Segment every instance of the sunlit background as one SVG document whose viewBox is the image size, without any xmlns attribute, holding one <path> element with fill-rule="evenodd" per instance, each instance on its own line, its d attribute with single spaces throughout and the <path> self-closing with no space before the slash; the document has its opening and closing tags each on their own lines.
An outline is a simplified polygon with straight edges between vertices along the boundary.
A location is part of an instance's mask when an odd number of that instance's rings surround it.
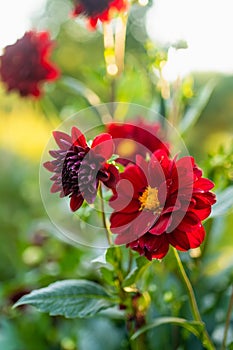
<svg viewBox="0 0 233 350">
<path fill-rule="evenodd" d="M 38 176 L 42 153 L 54 129 L 68 117 L 93 105 L 95 101 L 108 102 L 114 100 L 143 106 L 164 115 L 177 126 L 185 128 L 190 121 L 189 128 L 181 135 L 190 153 L 208 176 L 217 184 L 217 191 L 228 188 L 232 191 L 223 198 L 227 208 L 233 192 L 233 139 L 233 41 L 232 0 L 138 0 L 142 7 L 135 6 L 130 14 L 126 45 L 125 72 L 114 85 L 106 76 L 101 28 L 96 32 L 88 32 L 85 21 L 72 19 L 68 16 L 73 4 L 71 0 L 0 0 L 0 55 L 5 46 L 12 44 L 34 25 L 38 30 L 47 29 L 56 42 L 52 58 L 62 72 L 62 78 L 51 84 L 45 84 L 43 97 L 39 101 L 29 98 L 21 98 L 16 92 L 6 93 L 4 84 L 0 84 L 0 160 L 1 168 L 0 191 L 0 257 L 0 307 L 4 311 L 0 320 L 0 349 L 7 350 L 84 350 L 126 350 L 118 344 L 126 331 L 120 320 L 102 319 L 69 321 L 62 318 L 51 318 L 34 310 L 12 310 L 11 305 L 29 289 L 36 289 L 59 279 L 82 278 L 98 281 L 100 276 L 90 262 L 96 252 L 82 247 L 73 247 L 59 240 L 44 208 L 42 203 Z M 206 229 L 213 238 L 208 241 L 204 260 L 192 262 L 188 268 L 193 269 L 200 305 L 212 332 L 213 338 L 218 345 L 225 320 L 227 291 L 232 280 L 233 214 L 226 216 L 221 216 L 206 222 Z M 158 279 L 153 286 L 155 295 L 153 307 L 166 316 L 173 310 L 178 310 L 185 301 L 184 295 L 174 288 L 174 278 L 165 282 L 166 277 L 161 275 L 163 282 Z M 162 329 L 155 335 L 158 348 L 170 349 L 171 340 Z M 72 77 L 76 83 L 74 90 L 63 83 L 67 77 Z M 190 343 L 184 348 L 200 350 L 197 344 Z M 154 6 L 147 8 L 142 6 L 152 2 Z M 160 346 L 157 341 L 160 337 L 164 343 Z M 150 37 L 149 41 L 145 26 Z M 231 325 L 232 342 L 233 329 Z"/>
<path fill-rule="evenodd" d="M 162 44 L 170 43 L 174 43 L 180 40 L 185 40 L 188 45 L 188 49 L 177 51 L 170 49 L 169 56 L 170 66 L 167 70 L 167 77 L 171 79 L 178 73 L 182 75 L 194 70 L 207 71 L 218 71 L 228 73 L 233 73 L 233 52 L 232 35 L 233 31 L 232 12 L 232 3 L 228 0 L 204 0 L 189 1 L 183 0 L 156 0 L 147 15 L 147 30 L 152 39 Z M 0 51 L 6 45 L 14 43 L 16 39 L 22 36 L 25 31 L 31 28 L 31 18 L 39 14 L 46 2 L 45 0 L 24 0 L 18 1 L 13 0 L 0 3 Z"/>
</svg>

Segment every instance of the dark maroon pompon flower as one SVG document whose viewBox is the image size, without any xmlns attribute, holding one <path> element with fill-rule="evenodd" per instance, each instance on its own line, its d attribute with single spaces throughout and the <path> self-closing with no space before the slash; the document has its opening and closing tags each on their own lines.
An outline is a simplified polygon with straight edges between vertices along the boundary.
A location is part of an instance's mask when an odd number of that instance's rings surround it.
<svg viewBox="0 0 233 350">
<path fill-rule="evenodd" d="M 116 189 L 116 192 L 110 200 L 110 204 L 114 210 L 110 218 L 112 232 L 117 234 L 116 244 L 124 244 L 144 255 L 150 260 L 154 258 L 161 259 L 167 254 L 170 245 L 181 251 L 186 251 L 192 248 L 199 247 L 203 241 L 205 236 L 205 232 L 201 221 L 207 218 L 211 211 L 211 206 L 216 202 L 215 195 L 210 191 L 215 185 L 208 179 L 202 177 L 202 171 L 196 165 L 192 157 L 184 157 L 178 160 L 174 159 L 169 159 L 167 153 L 162 150 L 158 150 L 154 154 L 148 163 L 142 157 L 138 156 L 136 164 L 129 164 L 122 173 Z"/>
<path fill-rule="evenodd" d="M 160 124 L 158 123 L 151 123 L 145 122 L 141 117 L 136 120 L 131 122 L 123 123 L 117 123 L 115 122 L 107 125 L 106 132 L 112 136 L 115 146 L 115 153 L 119 155 L 117 162 L 121 163 L 122 165 L 126 165 L 130 162 L 135 162 L 136 158 L 136 155 L 140 155 L 145 158 L 147 155 L 151 156 L 156 150 L 160 149 L 164 150 L 169 155 L 169 145 L 164 141 Z"/>
<path fill-rule="evenodd" d="M 23 37 L 17 40 L 15 44 L 7 46 L 3 54 L 0 58 L 0 75 L 2 80 L 5 84 L 8 91 L 17 90 L 21 96 L 27 96 L 32 95 L 38 98 L 41 94 L 41 83 L 44 82 L 52 81 L 58 78 L 59 74 L 58 70 L 49 60 L 53 44 L 51 40 L 48 32 L 40 32 L 30 31 L 25 33 Z"/>
<path fill-rule="evenodd" d="M 70 207 L 73 212 L 79 209 L 85 199 L 90 204 L 94 202 L 98 189 L 99 181 L 114 191 L 119 177 L 118 170 L 114 165 L 106 163 L 113 153 L 114 147 L 111 136 L 105 133 L 98 136 L 93 140 L 91 148 L 87 145 L 86 139 L 79 129 L 72 127 L 71 136 L 65 133 L 58 131 L 53 132 L 54 137 L 59 149 L 50 151 L 50 155 L 55 159 L 44 163 L 44 167 L 55 174 L 50 178 L 54 182 L 51 188 L 51 193 L 60 192 L 60 197 L 68 196 L 71 198 L 70 203 Z"/>
<path fill-rule="evenodd" d="M 103 22 L 107 22 L 111 20 L 112 18 L 112 14 L 115 12 L 121 12 L 126 10 L 128 6 L 128 0 L 75 0 L 75 7 L 73 13 L 74 16 L 83 15 L 89 18 L 89 24 L 92 29 L 95 29 L 98 21 L 99 20 Z"/>
</svg>

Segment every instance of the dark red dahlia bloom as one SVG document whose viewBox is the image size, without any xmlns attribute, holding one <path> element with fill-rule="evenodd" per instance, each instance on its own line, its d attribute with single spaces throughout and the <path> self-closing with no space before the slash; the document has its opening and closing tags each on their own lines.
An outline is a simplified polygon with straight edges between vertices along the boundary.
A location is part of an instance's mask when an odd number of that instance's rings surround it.
<svg viewBox="0 0 233 350">
<path fill-rule="evenodd" d="M 49 152 L 51 156 L 56 159 L 44 163 L 44 167 L 55 174 L 50 178 L 54 182 L 51 188 L 51 193 L 60 192 L 60 197 L 68 196 L 71 198 L 70 203 L 70 207 L 73 212 L 79 209 L 85 199 L 90 204 L 94 202 L 98 189 L 99 181 L 101 181 L 109 188 L 114 190 L 119 177 L 118 171 L 114 165 L 105 163 L 112 156 L 114 148 L 111 136 L 105 133 L 98 136 L 93 140 L 91 148 L 87 145 L 86 139 L 79 129 L 73 126 L 71 136 L 65 133 L 56 130 L 53 134 L 57 144 L 58 144 L 60 150 L 53 150 Z"/>
<path fill-rule="evenodd" d="M 121 163 L 122 165 L 126 165 L 130 162 L 135 162 L 136 158 L 136 155 L 140 155 L 144 157 L 149 156 L 153 153 L 158 149 L 163 149 L 168 155 L 169 151 L 169 144 L 164 142 L 161 127 L 159 123 L 147 123 L 141 118 L 139 118 L 133 122 L 121 123 L 116 123 L 116 122 L 108 124 L 107 127 L 106 132 L 112 136 L 115 146 L 115 153 L 119 155 L 117 162 Z"/>
<path fill-rule="evenodd" d="M 2 80 L 5 84 L 8 91 L 14 90 L 19 92 L 21 96 L 27 96 L 32 95 L 38 98 L 41 94 L 41 83 L 47 81 L 52 81 L 58 78 L 59 74 L 58 70 L 49 60 L 53 44 L 51 40 L 48 32 L 40 32 L 30 31 L 25 33 L 23 37 L 17 40 L 15 44 L 6 47 L 4 53 L 0 58 L 0 75 Z"/>
<path fill-rule="evenodd" d="M 118 235 L 116 239 L 116 244 L 124 244 L 144 255 L 150 260 L 153 258 L 162 259 L 167 253 L 170 245 L 179 250 L 186 251 L 192 248 L 199 247 L 203 241 L 205 236 L 205 232 L 201 221 L 208 217 L 211 211 L 211 207 L 215 202 L 215 195 L 210 191 L 215 185 L 209 180 L 202 177 L 202 171 L 196 165 L 192 157 L 184 157 L 178 160 L 174 159 L 169 159 L 168 155 L 162 150 L 157 150 L 147 163 L 141 156 L 137 157 L 137 163 L 128 165 L 120 176 L 116 191 L 111 199 L 110 204 L 114 210 L 110 218 L 112 232 Z"/>
<path fill-rule="evenodd" d="M 112 13 L 117 12 L 125 11 L 126 10 L 128 6 L 127 2 L 129 1 L 127 0 L 75 0 L 75 7 L 73 13 L 74 16 L 80 15 L 84 15 L 88 17 L 91 28 L 95 28 L 99 19 L 101 21 L 104 22 L 108 22 L 112 17 Z"/>
</svg>

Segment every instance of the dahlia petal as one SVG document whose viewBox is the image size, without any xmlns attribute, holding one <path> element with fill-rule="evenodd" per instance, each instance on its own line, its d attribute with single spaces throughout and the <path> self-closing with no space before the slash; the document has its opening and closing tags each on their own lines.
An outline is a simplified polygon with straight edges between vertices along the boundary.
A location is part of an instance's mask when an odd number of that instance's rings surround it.
<svg viewBox="0 0 233 350">
<path fill-rule="evenodd" d="M 114 145 L 111 134 L 104 133 L 99 135 L 94 139 L 91 147 L 95 153 L 96 154 L 104 158 L 106 162 L 112 155 L 114 151 Z"/>
<path fill-rule="evenodd" d="M 127 203 L 127 204 L 134 198 L 138 203 L 138 193 L 135 199 L 134 196 L 134 189 L 132 183 L 126 179 L 120 179 L 117 184 L 116 187 L 116 194 L 111 198 L 110 199 L 110 205 L 114 208 L 115 208 L 114 205 L 115 201 L 118 197 L 120 198 L 116 203 L 120 200 L 123 200 L 123 203 Z M 116 208 L 115 210 L 117 210 Z"/>
<path fill-rule="evenodd" d="M 163 185 L 163 187 L 166 183 L 166 181 L 165 174 L 161 165 L 154 157 L 152 157 L 150 162 L 149 163 L 149 182 L 151 187 L 157 187 L 161 186 L 162 183 Z"/>
<path fill-rule="evenodd" d="M 201 209 L 205 208 L 210 205 L 213 205 L 216 201 L 216 195 L 214 193 L 210 192 L 206 192 L 204 193 L 195 193 L 194 197 L 195 199 L 195 209 Z"/>
<path fill-rule="evenodd" d="M 87 203 L 92 204 L 93 204 L 96 198 L 97 194 L 99 181 L 97 180 L 95 184 L 90 188 L 90 186 L 86 189 L 82 191 L 81 192 L 81 193 L 83 197 L 87 202 Z"/>
<path fill-rule="evenodd" d="M 194 193 L 198 192 L 202 192 L 200 193 L 211 190 L 214 186 L 214 183 L 208 179 L 206 178 L 199 178 L 194 184 Z"/>
<path fill-rule="evenodd" d="M 90 30 L 94 30 L 95 29 L 97 25 L 98 19 L 97 17 L 93 17 L 89 18 L 89 23 L 88 21 L 89 27 Z"/>
<path fill-rule="evenodd" d="M 116 245 L 117 244 L 127 244 L 134 241 L 138 239 L 146 233 L 149 228 L 153 223 L 154 216 L 153 218 L 151 214 L 152 213 L 146 212 L 148 213 L 145 212 L 143 216 L 141 212 L 141 214 L 137 216 L 132 214 L 130 222 L 127 219 L 128 223 L 129 224 L 121 227 L 120 226 L 120 230 L 114 228 L 112 231 L 114 233 L 118 233 L 118 235 L 115 240 Z M 145 222 L 147 222 L 147 225 L 145 225 Z"/>
<path fill-rule="evenodd" d="M 48 162 L 43 163 L 43 165 L 48 171 L 53 172 L 56 166 L 50 161 L 46 161 Z"/>
<path fill-rule="evenodd" d="M 151 234 L 156 235 L 160 235 L 164 233 L 167 229 L 170 223 L 171 219 L 170 220 L 170 215 L 161 215 L 158 220 L 149 231 Z"/>
<path fill-rule="evenodd" d="M 136 155 L 136 164 L 139 168 L 146 178 L 147 180 L 147 184 L 149 180 L 148 166 L 148 164 L 145 160 L 141 155 Z"/>
<path fill-rule="evenodd" d="M 84 148 L 88 147 L 87 146 L 86 140 L 84 135 L 83 134 L 78 128 L 74 127 L 73 126 L 71 131 L 72 139 L 72 144 L 74 144 L 74 146 L 80 146 Z"/>
<path fill-rule="evenodd" d="M 70 200 L 70 208 L 73 212 L 79 209 L 83 203 L 84 199 L 83 199 L 82 195 L 77 195 L 79 196 L 73 195 Z"/>
<path fill-rule="evenodd" d="M 190 249 L 191 247 L 190 242 L 186 233 L 177 229 L 176 229 L 170 233 L 167 233 L 167 238 L 170 244 L 177 249 L 182 251 L 186 251 Z"/>
<path fill-rule="evenodd" d="M 138 166 L 131 164 L 125 168 L 124 173 L 121 174 L 121 179 L 123 179 L 127 180 L 133 185 L 134 189 L 134 195 L 138 197 L 138 194 L 144 190 L 147 187 L 148 183 L 146 177 L 142 171 Z"/>
<path fill-rule="evenodd" d="M 51 187 L 50 191 L 51 193 L 55 193 L 61 191 L 61 186 L 55 183 L 53 183 L 53 185 Z"/>
<path fill-rule="evenodd" d="M 205 230 L 202 224 L 200 223 L 195 230 L 188 232 L 187 233 L 188 239 L 189 237 L 190 245 L 191 249 L 192 249 L 196 248 L 200 246 L 204 240 L 205 236 Z"/>
<path fill-rule="evenodd" d="M 201 221 L 205 219 L 210 215 L 211 211 L 211 206 L 206 207 L 208 208 L 199 209 L 201 210 L 195 209 L 191 210 L 198 216 Z"/>
<path fill-rule="evenodd" d="M 157 248 L 153 248 L 155 249 L 152 251 L 152 258 L 161 259 L 168 253 L 169 248 L 169 244 L 166 238 L 165 233 L 164 235 L 158 236 L 153 236 L 155 237 L 153 238 L 158 240 L 155 245 L 157 246 Z"/>
<path fill-rule="evenodd" d="M 177 160 L 176 165 L 177 168 L 183 168 L 187 169 L 192 170 L 193 173 L 194 162 L 194 158 L 190 156 L 185 156 Z"/>
<path fill-rule="evenodd" d="M 177 229 L 171 233 L 167 233 L 168 237 L 169 243 L 175 247 L 177 249 L 183 251 L 187 251 L 187 250 L 199 247 L 203 241 L 205 236 L 205 231 L 202 225 L 200 223 L 198 226 L 197 224 L 195 230 L 193 230 L 189 232 L 184 232 Z"/>
<path fill-rule="evenodd" d="M 67 134 L 63 132 L 59 131 L 53 131 L 53 135 L 55 140 L 57 144 L 62 150 L 66 150 L 71 146 L 72 142 L 72 141 L 71 137 Z"/>
<path fill-rule="evenodd" d="M 112 208 L 116 211 L 118 212 L 131 213 L 138 213 L 140 208 L 139 202 L 136 200 L 135 199 L 131 200 L 130 199 L 130 198 L 123 196 L 125 195 L 120 194 L 115 200 L 111 200 L 109 203 Z"/>
<path fill-rule="evenodd" d="M 115 189 L 116 187 L 116 185 L 119 180 L 119 172 L 117 168 L 112 164 L 105 164 L 105 166 L 104 168 L 108 174 L 109 175 L 107 180 L 103 180 L 104 185 L 111 189 Z"/>
<path fill-rule="evenodd" d="M 169 242 L 168 242 L 166 234 L 158 235 L 160 236 L 152 235 L 147 233 L 138 240 L 138 244 L 140 248 L 144 251 L 144 255 L 150 260 L 153 258 L 161 259 L 162 258 L 167 254 L 169 247 Z"/>
<path fill-rule="evenodd" d="M 115 212 L 117 213 L 112 213 L 110 219 L 111 225 L 111 229 L 113 233 L 119 233 L 125 230 L 125 228 L 131 225 L 132 221 L 137 217 L 138 213 L 133 213 Z"/>
<path fill-rule="evenodd" d="M 131 241 L 136 239 L 140 237 L 150 230 L 151 227 L 158 218 L 158 215 L 156 215 L 151 211 L 143 210 L 132 222 L 130 227 L 131 235 L 133 238 Z"/>
<path fill-rule="evenodd" d="M 200 223 L 200 218 L 193 212 L 187 212 L 178 226 L 178 229 L 185 232 L 192 231 L 192 230 L 196 225 Z M 176 225 L 175 227 L 177 227 Z"/>
</svg>

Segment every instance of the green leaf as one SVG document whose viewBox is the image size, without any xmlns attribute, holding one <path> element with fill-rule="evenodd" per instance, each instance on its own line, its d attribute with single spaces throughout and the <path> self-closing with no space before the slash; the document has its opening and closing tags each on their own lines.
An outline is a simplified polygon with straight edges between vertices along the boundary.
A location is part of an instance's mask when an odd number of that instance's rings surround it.
<svg viewBox="0 0 233 350">
<path fill-rule="evenodd" d="M 186 133 L 189 129 L 193 127 L 196 122 L 197 122 L 208 102 L 211 96 L 216 85 L 216 81 L 212 80 L 207 84 L 206 84 L 195 101 L 194 103 L 188 110 L 181 121 L 179 126 L 179 130 L 181 134 L 182 134 Z"/>
<path fill-rule="evenodd" d="M 199 338 L 204 328 L 204 324 L 201 323 L 196 321 L 189 321 L 185 319 L 181 318 L 173 317 L 160 317 L 162 318 L 157 318 L 154 322 L 148 325 L 143 327 L 140 329 L 135 333 L 133 335 L 131 338 L 133 340 L 135 339 L 143 333 L 149 330 L 165 324 L 172 324 L 180 326 L 186 329 L 197 337 Z"/>
<path fill-rule="evenodd" d="M 82 82 L 74 78 L 70 77 L 63 77 L 60 82 L 60 84 L 66 87 L 73 92 L 81 96 L 86 100 L 89 105 L 93 107 L 103 123 L 103 124 L 107 122 L 108 121 L 112 121 L 112 118 L 107 107 L 103 104 L 100 98 L 94 91 L 89 88 Z M 104 120 L 102 120 L 102 119 L 104 115 Z"/>
<path fill-rule="evenodd" d="M 80 317 L 79 318 L 92 316 L 104 309 L 111 307 L 113 303 L 112 299 L 107 293 L 103 287 L 96 283 L 85 280 L 67 280 L 63 281 L 59 281 L 52 284 L 47 287 L 37 290 L 35 290 L 19 299 L 19 301 L 13 306 L 15 307 L 28 304 L 36 307 L 40 311 L 47 312 L 52 316 L 61 315 L 70 318 Z"/>
<path fill-rule="evenodd" d="M 210 217 L 212 217 L 212 218 L 217 216 L 229 214 L 230 210 L 232 210 L 233 208 L 233 186 L 230 186 L 221 192 L 216 194 L 217 198 L 217 202 L 213 205 L 212 210 Z"/>
<path fill-rule="evenodd" d="M 136 260 L 137 267 L 134 268 L 126 277 L 123 283 L 123 287 L 128 287 L 132 285 L 138 281 L 144 272 L 152 263 L 153 262 L 149 261 L 144 257 L 138 257 Z"/>
<path fill-rule="evenodd" d="M 106 267 L 101 267 L 100 270 L 103 281 L 109 285 L 114 286 L 115 284 L 115 272 L 112 270 Z"/>
</svg>

